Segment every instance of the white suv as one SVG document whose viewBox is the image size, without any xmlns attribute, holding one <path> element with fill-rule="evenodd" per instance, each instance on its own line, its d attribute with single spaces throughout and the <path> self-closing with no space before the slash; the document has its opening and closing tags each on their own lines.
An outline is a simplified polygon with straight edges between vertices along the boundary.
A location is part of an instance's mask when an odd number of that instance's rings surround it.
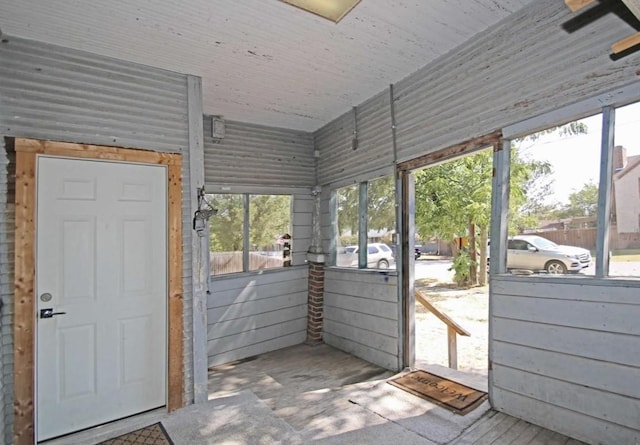
<svg viewBox="0 0 640 445">
<path fill-rule="evenodd" d="M 371 243 L 367 245 L 367 267 L 372 268 L 387 269 L 395 262 L 392 250 L 389 246 L 383 243 Z M 359 248 L 354 245 L 345 247 L 345 253 L 354 255 L 355 259 L 351 262 L 350 267 L 358 267 L 358 260 L 357 256 Z"/>
<path fill-rule="evenodd" d="M 519 235 L 508 239 L 507 264 L 507 269 L 519 269 L 535 271 L 545 271 L 550 274 L 556 274 L 577 273 L 591 264 L 591 256 L 590 251 L 579 247 L 559 245 L 545 238 L 535 235 Z"/>
</svg>

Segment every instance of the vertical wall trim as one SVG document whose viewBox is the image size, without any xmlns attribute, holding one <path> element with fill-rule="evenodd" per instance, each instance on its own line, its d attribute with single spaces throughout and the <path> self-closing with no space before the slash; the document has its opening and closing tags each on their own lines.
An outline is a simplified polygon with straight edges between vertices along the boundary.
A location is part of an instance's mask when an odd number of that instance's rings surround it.
<svg viewBox="0 0 640 445">
<path fill-rule="evenodd" d="M 204 236 L 200 236 L 191 230 L 192 253 L 193 319 L 192 335 L 193 347 L 193 385 L 194 403 L 201 403 L 207 401 L 208 397 L 207 378 L 207 299 L 206 295 L 208 278 L 209 263 L 207 230 L 202 232 Z M 187 75 L 187 84 L 189 136 L 190 198 L 192 216 L 198 208 L 198 189 L 204 186 L 204 142 L 203 119 L 202 82 L 199 77 Z"/>
<path fill-rule="evenodd" d="M 403 316 L 401 325 L 402 329 L 401 341 L 403 346 L 402 363 L 402 368 L 414 366 L 415 360 L 415 289 L 412 256 L 414 241 L 410 235 L 415 227 L 415 183 L 413 174 L 407 170 L 402 170 L 400 180 L 401 184 L 402 204 L 401 226 L 400 237 L 402 270 L 400 292 L 401 304 Z"/>
<path fill-rule="evenodd" d="M 506 272 L 506 246 L 508 230 L 508 215 L 510 188 L 510 170 L 511 140 L 504 139 L 493 147 L 493 167 L 492 190 L 492 205 L 491 228 L 490 236 L 492 241 L 490 247 L 490 275 L 500 274 Z"/>
<path fill-rule="evenodd" d="M 390 101 L 390 105 L 391 127 L 392 139 L 393 159 L 394 165 L 397 164 L 397 145 L 396 122 L 395 108 L 394 97 L 394 91 L 393 84 L 390 84 L 389 89 Z"/>
<path fill-rule="evenodd" d="M 363 182 L 359 184 L 359 201 L 358 205 L 359 217 L 358 215 L 359 221 L 358 246 L 359 244 L 358 265 L 359 268 L 367 268 L 368 246 L 368 223 L 367 219 L 368 207 L 368 182 Z"/>
<path fill-rule="evenodd" d="M 497 274 L 506 273 L 506 264 L 508 229 L 508 216 L 510 189 L 511 143 L 510 139 L 503 139 L 494 146 L 493 162 L 492 197 L 491 230 L 490 235 L 492 241 L 490 247 L 490 275 L 488 321 L 488 337 L 489 345 L 488 358 L 489 362 L 488 374 L 489 402 L 493 404 L 494 377 L 493 370 L 494 347 L 493 328 L 493 277 Z"/>
<path fill-rule="evenodd" d="M 243 215 L 243 271 L 250 271 L 250 228 L 250 208 L 249 210 L 250 202 L 250 198 L 249 194 L 243 194 L 243 207 L 244 211 Z"/>
<path fill-rule="evenodd" d="M 615 127 L 615 108 L 608 106 L 603 108 L 602 112 L 603 118 L 601 148 L 600 175 L 598 202 L 598 219 L 596 249 L 596 268 L 595 277 L 600 278 L 607 277 L 609 270 L 609 237 L 613 164 L 614 139 Z"/>
<path fill-rule="evenodd" d="M 328 265 L 335 266 L 337 263 L 338 230 L 337 224 L 338 220 L 338 215 L 337 190 L 330 190 L 329 206 L 330 216 L 330 228 L 329 251 L 329 260 Z"/>
</svg>

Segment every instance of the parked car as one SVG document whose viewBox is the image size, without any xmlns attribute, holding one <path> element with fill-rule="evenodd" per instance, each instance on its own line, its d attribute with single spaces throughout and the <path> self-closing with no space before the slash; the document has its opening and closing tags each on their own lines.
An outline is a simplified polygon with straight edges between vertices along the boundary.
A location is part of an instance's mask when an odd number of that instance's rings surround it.
<svg viewBox="0 0 640 445">
<path fill-rule="evenodd" d="M 507 252 L 507 269 L 517 269 L 530 270 L 536 272 L 544 271 L 550 274 L 556 274 L 577 273 L 590 265 L 592 260 L 590 250 L 574 246 L 560 245 L 537 235 L 519 235 L 508 239 Z"/>
<path fill-rule="evenodd" d="M 383 269 L 387 269 L 395 262 L 393 253 L 390 247 L 383 243 L 371 243 L 367 245 L 368 252 L 367 253 L 367 267 Z M 358 255 L 358 246 L 345 246 L 345 253 Z M 357 257 L 351 264 L 352 267 L 357 267 L 358 262 Z"/>
</svg>

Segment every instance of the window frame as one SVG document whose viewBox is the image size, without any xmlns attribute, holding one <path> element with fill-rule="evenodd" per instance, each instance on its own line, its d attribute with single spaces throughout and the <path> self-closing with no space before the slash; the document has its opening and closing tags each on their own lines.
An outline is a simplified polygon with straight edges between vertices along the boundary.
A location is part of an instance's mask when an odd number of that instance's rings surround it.
<svg viewBox="0 0 640 445">
<path fill-rule="evenodd" d="M 250 269 L 250 248 L 251 220 L 250 209 L 252 196 L 288 196 L 290 200 L 289 211 L 290 224 L 289 225 L 289 235 L 293 236 L 294 226 L 294 204 L 296 192 L 292 191 L 276 191 L 267 189 L 263 191 L 231 190 L 224 186 L 217 190 L 208 190 L 205 196 L 218 195 L 235 195 L 242 196 L 243 206 L 243 224 L 242 267 L 241 271 L 214 274 L 209 265 L 209 276 L 213 279 L 227 277 L 240 274 L 249 273 L 260 273 L 266 271 L 277 271 L 290 267 L 283 264 L 279 267 L 272 267 L 264 269 Z M 215 216 L 209 221 L 207 234 L 209 241 L 211 236 L 211 224 L 215 222 Z M 290 252 L 291 267 L 294 265 L 293 258 L 293 248 Z M 210 255 L 214 253 L 208 245 L 208 250 Z"/>
<path fill-rule="evenodd" d="M 614 164 L 613 160 L 615 127 L 615 113 L 617 109 L 640 102 L 637 88 L 627 87 L 616 90 L 615 94 L 607 93 L 597 95 L 578 103 L 560 108 L 550 112 L 503 128 L 503 150 L 494 153 L 494 164 L 503 166 L 499 179 L 494 177 L 494 203 L 500 201 L 491 215 L 495 231 L 492 227 L 492 239 L 497 239 L 490 258 L 498 257 L 492 254 L 504 249 L 507 241 L 507 228 L 500 212 L 505 203 L 497 197 L 504 186 L 497 189 L 496 184 L 510 177 L 511 173 L 508 166 L 512 140 L 552 127 L 566 124 L 592 115 L 601 114 L 602 118 L 598 191 L 598 217 L 596 241 L 596 251 L 594 257 L 596 268 L 595 275 L 577 278 L 604 281 L 612 279 L 625 279 L 638 281 L 639 276 L 611 276 L 609 272 L 610 257 L 609 252 L 610 228 L 613 199 L 612 190 L 613 186 Z M 508 275 L 505 265 L 497 264 L 491 266 L 491 275 Z M 568 275 L 560 278 L 570 280 L 577 277 Z"/>
<path fill-rule="evenodd" d="M 396 210 L 395 227 L 392 228 L 397 234 L 398 228 L 397 205 L 397 186 L 394 174 L 394 170 L 383 169 L 359 179 L 331 185 L 330 192 L 331 241 L 329 251 L 329 259 L 328 264 L 334 267 L 343 267 L 350 270 L 386 270 L 368 266 L 369 243 L 368 241 L 369 201 L 368 196 L 369 184 L 374 181 L 388 177 L 392 178 L 394 185 L 394 190 L 393 199 Z M 358 262 L 358 267 L 337 266 L 337 259 L 340 234 L 338 228 L 339 205 L 337 197 L 340 190 L 354 185 L 358 185 L 358 242 L 357 246 Z M 394 249 L 390 246 L 389 249 L 396 265 L 398 264 L 393 253 Z M 395 244 L 396 238 L 394 234 L 392 244 Z"/>
</svg>

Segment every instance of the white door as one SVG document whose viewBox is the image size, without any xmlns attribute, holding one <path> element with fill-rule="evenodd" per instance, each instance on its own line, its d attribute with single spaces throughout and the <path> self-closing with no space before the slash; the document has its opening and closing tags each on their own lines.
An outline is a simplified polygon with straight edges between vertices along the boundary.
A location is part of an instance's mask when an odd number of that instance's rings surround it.
<svg viewBox="0 0 640 445">
<path fill-rule="evenodd" d="M 165 405 L 166 394 L 167 242 L 167 190 L 166 167 L 158 166 L 57 158 L 39 156 L 37 166 L 37 261 L 36 265 L 37 373 L 37 439 L 43 440 Z M 48 309 L 65 313 L 42 319 L 41 312 Z"/>
</svg>

